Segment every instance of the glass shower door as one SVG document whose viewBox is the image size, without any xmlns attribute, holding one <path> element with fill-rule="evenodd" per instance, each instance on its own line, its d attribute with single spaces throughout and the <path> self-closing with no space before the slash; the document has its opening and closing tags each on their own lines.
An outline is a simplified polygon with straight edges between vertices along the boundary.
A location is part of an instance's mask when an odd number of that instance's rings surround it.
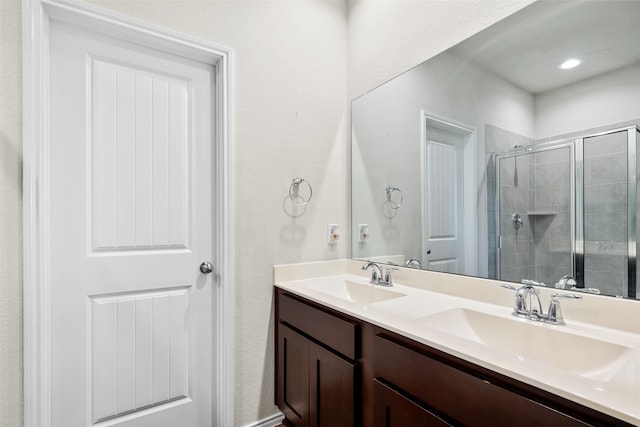
<svg viewBox="0 0 640 427">
<path fill-rule="evenodd" d="M 556 144 L 544 146 L 521 148 L 498 157 L 497 189 L 498 193 L 496 210 L 499 233 L 499 279 L 517 282 L 527 279 L 553 286 L 564 275 L 574 275 L 573 251 L 574 247 L 574 179 L 573 142 L 562 142 Z"/>
<path fill-rule="evenodd" d="M 607 295 L 634 296 L 636 286 L 629 286 L 629 250 L 632 245 L 635 253 L 635 242 L 631 242 L 631 235 L 630 222 L 635 216 L 635 202 L 629 212 L 631 193 L 629 186 L 634 184 L 635 171 L 629 171 L 633 167 L 628 159 L 635 158 L 635 129 L 627 129 L 619 131 L 583 138 L 584 215 L 583 240 L 583 267 L 578 269 L 578 284 L 590 290 L 597 290 Z M 632 223 L 631 228 L 636 228 Z"/>
</svg>

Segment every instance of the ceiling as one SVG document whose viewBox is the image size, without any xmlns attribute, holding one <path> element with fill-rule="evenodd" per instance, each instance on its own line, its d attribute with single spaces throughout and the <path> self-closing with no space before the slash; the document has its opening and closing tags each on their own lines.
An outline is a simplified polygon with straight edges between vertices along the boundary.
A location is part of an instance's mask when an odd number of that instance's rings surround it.
<svg viewBox="0 0 640 427">
<path fill-rule="evenodd" d="M 640 61 L 640 0 L 583 0 L 579 1 L 541 0 L 453 47 L 450 52 L 473 61 L 532 94 L 538 94 L 621 68 Z M 563 61 L 573 57 L 581 58 L 583 62 L 580 66 L 569 70 L 562 70 L 558 67 Z"/>
</svg>

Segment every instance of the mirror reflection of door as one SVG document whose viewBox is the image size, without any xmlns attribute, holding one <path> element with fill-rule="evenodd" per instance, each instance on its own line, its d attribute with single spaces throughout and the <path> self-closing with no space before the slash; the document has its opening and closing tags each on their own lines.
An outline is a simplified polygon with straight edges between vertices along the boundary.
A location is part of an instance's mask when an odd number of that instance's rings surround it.
<svg viewBox="0 0 640 427">
<path fill-rule="evenodd" d="M 464 273 L 465 238 L 464 229 L 464 152 L 465 136 L 456 131 L 427 126 L 426 133 L 425 163 L 426 167 L 424 176 L 425 202 L 424 217 L 423 221 L 424 227 L 423 267 L 435 271 L 454 273 Z"/>
</svg>

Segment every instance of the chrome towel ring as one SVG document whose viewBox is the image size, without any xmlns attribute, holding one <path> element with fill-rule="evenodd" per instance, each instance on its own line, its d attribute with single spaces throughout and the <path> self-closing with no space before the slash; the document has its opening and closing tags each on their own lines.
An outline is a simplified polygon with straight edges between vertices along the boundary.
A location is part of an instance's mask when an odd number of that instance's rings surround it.
<svg viewBox="0 0 640 427">
<path fill-rule="evenodd" d="M 391 208 L 395 210 L 400 208 L 403 202 L 403 192 L 398 188 L 394 186 L 386 186 L 386 192 L 387 200 Z"/>
<path fill-rule="evenodd" d="M 289 197 L 294 204 L 303 206 L 307 204 L 311 200 L 313 192 L 311 184 L 306 180 L 304 178 L 294 177 L 291 184 L 289 188 Z M 300 184 L 305 183 L 308 187 L 308 197 L 306 198 L 300 195 Z"/>
</svg>

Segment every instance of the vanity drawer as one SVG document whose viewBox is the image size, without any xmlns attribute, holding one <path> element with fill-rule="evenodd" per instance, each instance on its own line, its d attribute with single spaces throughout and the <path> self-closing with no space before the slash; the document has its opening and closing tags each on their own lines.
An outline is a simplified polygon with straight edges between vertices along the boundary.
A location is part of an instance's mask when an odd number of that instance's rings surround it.
<svg viewBox="0 0 640 427">
<path fill-rule="evenodd" d="M 373 359 L 374 377 L 381 378 L 390 383 L 439 412 L 469 427 L 481 426 L 552 426 L 581 427 L 590 425 L 526 397 L 491 383 L 488 379 L 460 370 L 453 366 L 437 360 L 394 341 L 383 335 L 375 335 L 373 347 Z"/>
<path fill-rule="evenodd" d="M 431 427 L 452 427 L 452 425 L 416 403 L 402 395 L 397 391 L 384 384 L 377 380 L 374 380 L 374 406 L 373 427 L 406 427 L 410 426 Z"/>
<path fill-rule="evenodd" d="M 280 321 L 298 330 L 337 351 L 352 360 L 359 358 L 359 324 L 323 310 L 283 293 L 279 293 L 279 313 Z"/>
</svg>

